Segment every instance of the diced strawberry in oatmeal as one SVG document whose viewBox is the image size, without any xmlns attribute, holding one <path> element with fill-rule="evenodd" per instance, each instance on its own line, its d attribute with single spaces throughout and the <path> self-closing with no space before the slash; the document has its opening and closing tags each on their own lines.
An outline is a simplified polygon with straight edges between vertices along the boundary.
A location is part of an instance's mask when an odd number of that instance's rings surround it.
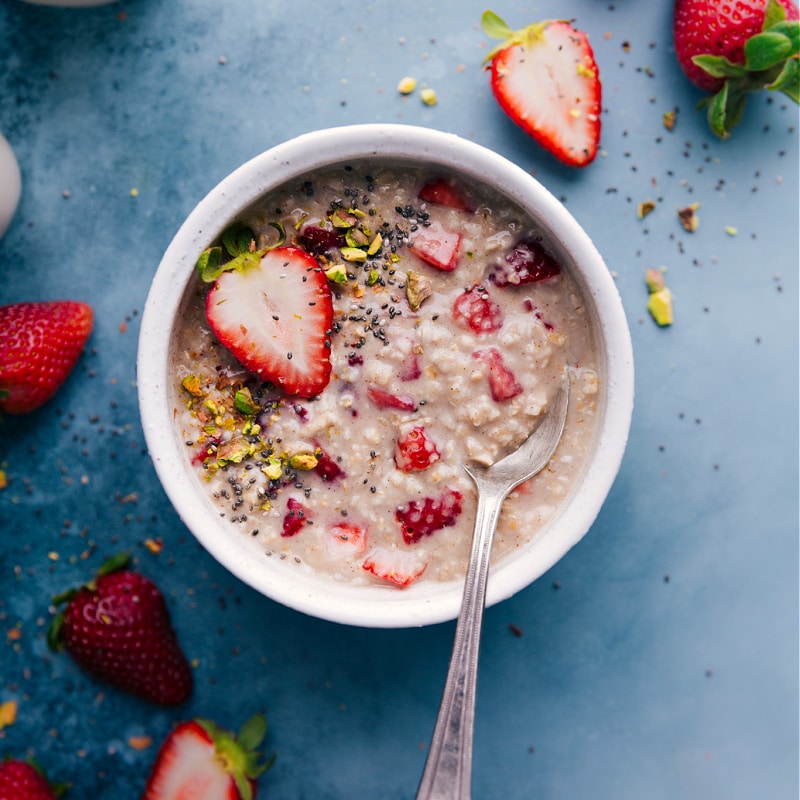
<svg viewBox="0 0 800 800">
<path fill-rule="evenodd" d="M 413 552 L 383 548 L 375 548 L 362 563 L 362 568 L 376 577 L 399 587 L 405 587 L 419 578 L 424 572 L 430 560 L 427 554 L 420 552 Z"/>
<path fill-rule="evenodd" d="M 409 239 L 412 252 L 432 266 L 443 271 L 453 271 L 457 266 L 462 237 L 460 233 L 445 230 L 439 222 L 432 222 L 427 226 L 421 226 L 411 234 Z"/>
<path fill-rule="evenodd" d="M 367 388 L 367 397 L 380 408 L 390 408 L 407 411 L 415 411 L 418 406 L 414 398 L 408 395 L 399 395 L 391 393 L 373 386 Z"/>
<path fill-rule="evenodd" d="M 326 550 L 330 558 L 339 559 L 347 559 L 355 557 L 365 551 L 367 542 L 367 530 L 363 527 L 350 522 L 341 522 L 325 530 L 325 540 Z"/>
<path fill-rule="evenodd" d="M 420 501 L 413 500 L 398 508 L 395 513 L 395 517 L 400 526 L 404 540 L 408 545 L 420 540 L 423 536 L 427 536 L 441 529 L 455 525 L 462 510 L 462 504 L 463 496 L 459 491 L 448 487 L 439 497 L 427 497 Z"/>
<path fill-rule="evenodd" d="M 475 285 L 459 295 L 453 304 L 452 315 L 454 321 L 478 334 L 495 332 L 503 326 L 503 314 L 499 305 L 493 301 L 487 289 L 480 285 Z"/>
<path fill-rule="evenodd" d="M 424 470 L 441 459 L 441 454 L 424 427 L 419 424 L 401 434 L 396 443 L 396 448 L 394 457 L 397 468 L 405 472 L 419 471 Z"/>
<path fill-rule="evenodd" d="M 487 348 L 473 352 L 473 358 L 488 364 L 488 381 L 492 398 L 498 403 L 512 398 L 522 393 L 523 388 L 514 375 L 506 366 L 501 352 L 495 348 Z"/>
<path fill-rule="evenodd" d="M 436 178 L 428 181 L 423 185 L 418 194 L 419 198 L 424 201 L 469 212 L 473 211 L 472 205 L 466 196 L 462 188 L 452 181 L 441 178 Z"/>
<path fill-rule="evenodd" d="M 290 497 L 287 501 L 287 512 L 283 519 L 281 537 L 290 537 L 295 535 L 302 530 L 302 528 L 310 523 L 310 517 L 309 510 L 301 503 L 297 499 Z"/>
</svg>

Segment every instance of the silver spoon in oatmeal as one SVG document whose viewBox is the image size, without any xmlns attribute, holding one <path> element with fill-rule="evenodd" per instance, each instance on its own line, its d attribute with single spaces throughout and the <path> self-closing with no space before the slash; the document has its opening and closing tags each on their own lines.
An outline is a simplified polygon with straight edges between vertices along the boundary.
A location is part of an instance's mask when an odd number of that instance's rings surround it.
<svg viewBox="0 0 800 800">
<path fill-rule="evenodd" d="M 516 450 L 489 466 L 475 464 L 464 467 L 478 488 L 478 503 L 472 545 L 452 654 L 439 711 L 422 777 L 416 796 L 417 800 L 469 800 L 471 793 L 471 776 L 477 673 L 480 638 L 493 537 L 504 500 L 513 489 L 542 470 L 550 461 L 562 434 L 568 408 L 569 381 L 567 377 L 535 430 Z"/>
</svg>

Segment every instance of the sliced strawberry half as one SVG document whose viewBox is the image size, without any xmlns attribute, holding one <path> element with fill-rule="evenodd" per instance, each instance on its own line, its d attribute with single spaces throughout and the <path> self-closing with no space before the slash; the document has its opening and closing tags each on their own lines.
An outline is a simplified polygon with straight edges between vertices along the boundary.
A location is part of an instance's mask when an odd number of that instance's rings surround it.
<svg viewBox="0 0 800 800">
<path fill-rule="evenodd" d="M 380 579 L 400 587 L 405 587 L 419 578 L 425 572 L 430 560 L 426 553 L 384 548 L 375 548 L 367 557 L 362 564 L 363 569 Z"/>
<path fill-rule="evenodd" d="M 315 259 L 303 250 L 293 247 L 281 247 L 269 251 L 255 264 L 248 262 L 241 268 L 222 272 L 208 293 L 206 303 L 206 315 L 212 329 L 223 345 L 249 370 L 279 387 L 288 394 L 309 397 L 317 396 L 331 380 L 330 337 L 333 313 L 331 293 L 327 278 Z"/>
<path fill-rule="evenodd" d="M 266 721 L 262 715 L 255 715 L 242 728 L 237 737 L 206 720 L 193 720 L 179 723 L 162 744 L 148 780 L 142 800 L 255 800 L 257 792 L 257 778 L 271 766 L 272 760 L 262 763 L 259 748 L 267 729 Z"/>
<path fill-rule="evenodd" d="M 410 234 L 409 243 L 412 250 L 418 257 L 435 268 L 445 271 L 453 271 L 457 267 L 462 237 L 460 233 L 446 230 L 438 221 L 432 221 L 426 226 L 420 225 L 417 230 Z"/>
<path fill-rule="evenodd" d="M 491 87 L 496 100 L 507 115 L 529 135 L 564 164 L 581 167 L 588 164 L 596 157 L 601 131 L 601 87 L 598 68 L 586 33 L 563 21 L 546 21 L 530 25 L 518 31 L 512 31 L 494 12 L 486 11 L 482 20 L 484 31 L 491 36 L 503 39 L 503 43 L 489 53 L 486 60 L 491 62 Z"/>
</svg>

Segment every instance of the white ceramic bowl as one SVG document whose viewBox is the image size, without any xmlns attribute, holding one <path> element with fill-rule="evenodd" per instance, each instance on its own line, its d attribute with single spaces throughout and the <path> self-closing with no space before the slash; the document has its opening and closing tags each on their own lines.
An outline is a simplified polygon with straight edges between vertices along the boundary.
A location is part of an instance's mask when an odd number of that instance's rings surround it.
<svg viewBox="0 0 800 800">
<path fill-rule="evenodd" d="M 182 520 L 210 553 L 244 582 L 282 604 L 318 617 L 347 624 L 377 627 L 411 627 L 456 618 L 461 600 L 461 582 L 440 583 L 421 581 L 402 590 L 381 586 L 354 586 L 318 576 L 281 569 L 281 565 L 263 557 L 263 551 L 253 538 L 237 536 L 226 525 L 192 473 L 186 448 L 172 422 L 170 351 L 177 315 L 188 287 L 195 279 L 195 264 L 199 255 L 238 215 L 266 193 L 287 181 L 342 162 L 373 158 L 405 164 L 429 164 L 461 176 L 466 181 L 489 184 L 525 209 L 538 221 L 557 260 L 572 273 L 584 294 L 595 330 L 602 386 L 597 431 L 587 460 L 571 494 L 534 543 L 505 558 L 491 573 L 487 594 L 487 605 L 507 598 L 542 575 L 587 533 L 607 496 L 619 468 L 627 440 L 633 404 L 633 359 L 629 331 L 617 289 L 598 251 L 565 207 L 528 173 L 492 151 L 454 135 L 406 125 L 382 124 L 342 127 L 305 134 L 257 156 L 227 177 L 200 202 L 174 237 L 156 273 L 143 313 L 138 355 L 138 390 L 145 437 L 159 478 Z"/>
<path fill-rule="evenodd" d="M 18 162 L 11 147 L 4 136 L 0 133 L 0 238 L 5 233 L 17 209 L 21 193 L 21 175 Z"/>
<path fill-rule="evenodd" d="M 70 7 L 92 7 L 110 4 L 118 1 L 116 0 L 24 0 L 27 2 L 33 4 L 47 6 Z"/>
</svg>

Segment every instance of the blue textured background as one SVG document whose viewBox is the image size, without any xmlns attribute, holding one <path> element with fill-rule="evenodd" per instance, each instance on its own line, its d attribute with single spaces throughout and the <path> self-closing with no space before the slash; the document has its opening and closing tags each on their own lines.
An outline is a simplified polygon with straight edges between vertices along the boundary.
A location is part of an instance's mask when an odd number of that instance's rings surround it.
<svg viewBox="0 0 800 800">
<path fill-rule="evenodd" d="M 0 732 L 0 753 L 33 753 L 55 778 L 73 783 L 72 798 L 138 799 L 158 744 L 176 720 L 202 714 L 234 728 L 255 710 L 267 711 L 276 766 L 261 780 L 262 796 L 280 800 L 413 797 L 434 722 L 453 634 L 453 624 L 398 631 L 352 629 L 308 618 L 255 594 L 214 563 L 177 519 L 155 477 L 139 428 L 134 359 L 140 313 L 161 253 L 193 205 L 226 174 L 257 153 L 300 132 L 340 124 L 377 121 L 413 123 L 453 132 L 492 148 L 535 174 L 582 222 L 615 274 L 631 327 L 637 365 L 637 400 L 629 448 L 614 489 L 588 537 L 536 584 L 487 612 L 479 688 L 474 781 L 476 797 L 641 800 L 795 800 L 798 786 L 798 111 L 782 96 L 752 98 L 744 123 L 726 143 L 712 137 L 694 106 L 701 96 L 680 74 L 672 53 L 670 0 L 545 0 L 494 6 L 514 28 L 550 16 L 574 17 L 593 42 L 604 86 L 602 154 L 581 172 L 558 165 L 508 121 L 495 104 L 481 63 L 487 48 L 479 3 L 312 0 L 288 5 L 270 0 L 129 0 L 96 9 L 55 9 L 6 0 L 0 6 L 0 128 L 16 152 L 24 178 L 21 205 L 0 247 L 0 303 L 72 297 L 93 304 L 97 326 L 81 363 L 51 405 L 28 417 L 7 418 L 0 429 L 0 463 L 9 483 L 0 493 L 0 700 L 18 702 L 18 721 Z M 194 698 L 180 710 L 162 711 L 93 682 L 44 644 L 49 598 L 123 547 L 136 553 L 140 568 L 163 587 L 198 683 Z M 645 268 L 662 266 L 676 300 L 676 324 L 660 330 L 646 314 Z M 402 76 L 410 74 L 439 93 L 435 108 L 395 92 Z M 700 228 L 690 235 L 679 225 L 676 209 L 699 201 Z M 658 206 L 645 220 L 636 219 L 637 204 L 651 198 Z M 142 544 L 147 537 L 163 537 L 164 550 L 153 556 Z M 665 131 L 661 114 L 678 107 L 677 128 Z M 129 738 L 152 736 L 152 747 L 136 751 Z"/>
</svg>

